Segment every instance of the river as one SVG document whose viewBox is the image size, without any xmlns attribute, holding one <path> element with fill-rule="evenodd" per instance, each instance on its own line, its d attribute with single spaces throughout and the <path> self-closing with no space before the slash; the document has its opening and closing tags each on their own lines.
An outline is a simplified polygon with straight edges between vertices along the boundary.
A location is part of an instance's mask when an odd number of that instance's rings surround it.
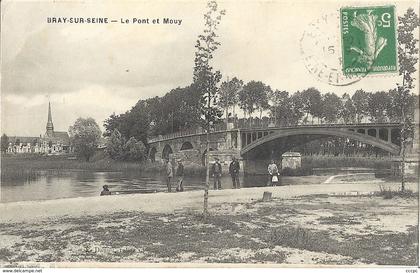
<svg viewBox="0 0 420 273">
<path fill-rule="evenodd" d="M 150 175 L 141 177 L 138 173 L 122 172 L 107 172 L 72 170 L 45 170 L 38 173 L 37 177 L 29 179 L 23 179 L 11 181 L 2 181 L 0 189 L 1 203 L 8 202 L 39 200 L 45 200 L 63 198 L 81 197 L 98 196 L 104 184 L 108 185 L 110 190 L 114 194 L 146 193 L 167 191 L 166 182 L 164 177 Z M 292 177 L 282 177 L 282 185 L 295 184 L 321 183 L 329 177 L 325 175 L 320 175 L 316 176 Z M 265 175 L 246 176 L 240 177 L 241 187 L 257 187 L 266 186 L 268 177 Z M 183 185 L 185 191 L 197 190 L 204 189 L 205 181 L 205 177 L 185 177 Z M 225 175 L 222 179 L 222 188 L 227 189 L 232 188 L 231 178 Z M 172 190 L 175 190 L 177 183 L 175 180 L 172 184 Z M 210 189 L 213 189 L 213 180 L 211 177 L 210 184 Z"/>
</svg>

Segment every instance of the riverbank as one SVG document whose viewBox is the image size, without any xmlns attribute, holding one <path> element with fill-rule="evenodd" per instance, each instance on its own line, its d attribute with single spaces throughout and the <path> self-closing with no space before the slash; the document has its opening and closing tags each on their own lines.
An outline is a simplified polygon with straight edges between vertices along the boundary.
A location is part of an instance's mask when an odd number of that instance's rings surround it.
<svg viewBox="0 0 420 273">
<path fill-rule="evenodd" d="M 69 262 L 78 262 L 77 266 L 93 266 L 89 262 L 110 262 L 133 263 L 179 263 L 230 264 L 245 263 L 347 265 L 417 265 L 418 219 L 418 196 L 396 197 L 389 199 L 369 194 L 380 189 L 378 184 L 332 184 L 291 186 L 263 188 L 248 188 L 237 190 L 209 191 L 210 216 L 206 219 L 202 218 L 203 191 L 177 193 L 162 193 L 125 196 L 111 196 L 0 204 L 0 263 L 11 264 L 21 261 L 36 262 L 54 262 L 51 266 L 73 266 Z M 263 191 L 272 191 L 273 199 L 267 202 L 261 202 Z M 411 183 L 406 187 L 417 192 L 417 184 Z M 389 188 L 398 189 L 399 184 L 385 183 Z"/>
<path fill-rule="evenodd" d="M 101 152 L 96 154 L 90 161 L 86 161 L 78 159 L 73 155 L 69 154 L 47 156 L 47 155 L 26 154 L 10 155 L 1 155 L 2 170 L 11 171 L 16 169 L 31 170 L 63 170 L 74 169 L 81 170 L 114 171 L 139 170 L 141 165 L 139 162 L 114 161 L 106 157 L 103 152 Z"/>
<path fill-rule="evenodd" d="M 198 211 L 202 210 L 203 195 L 203 191 L 191 191 L 187 192 L 167 193 L 162 192 L 147 194 L 134 194 L 103 196 L 72 198 L 38 201 L 28 201 L 8 203 L 0 203 L 0 223 L 30 221 L 36 221 L 51 217 L 78 217 L 92 215 L 115 213 L 126 211 L 133 211 L 149 213 L 173 213 L 178 210 L 184 209 Z M 297 185 L 291 185 L 279 187 L 261 187 L 234 189 L 230 189 L 219 191 L 209 190 L 209 204 L 215 204 L 242 202 L 251 202 L 260 200 L 264 192 L 268 191 L 272 192 L 274 197 L 279 198 L 288 198 L 313 194 L 325 194 L 366 193 L 379 191 L 379 185 L 384 185 L 390 189 L 397 190 L 401 187 L 399 183 L 353 183 Z M 408 183 L 407 188 L 418 193 L 418 188 L 417 183 Z"/>
</svg>

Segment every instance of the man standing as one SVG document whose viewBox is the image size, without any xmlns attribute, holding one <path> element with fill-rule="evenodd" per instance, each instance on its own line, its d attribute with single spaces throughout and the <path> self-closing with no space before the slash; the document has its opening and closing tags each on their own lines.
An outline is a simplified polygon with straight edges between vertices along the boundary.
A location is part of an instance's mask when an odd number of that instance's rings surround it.
<svg viewBox="0 0 420 273">
<path fill-rule="evenodd" d="M 216 157 L 215 162 L 212 167 L 212 174 L 214 178 L 214 190 L 218 189 L 221 190 L 221 182 L 222 168 L 218 158 L 217 159 Z"/>
<path fill-rule="evenodd" d="M 184 191 L 183 185 L 184 171 L 184 165 L 183 165 L 181 160 L 179 160 L 177 169 L 176 174 L 178 178 L 178 185 L 176 189 L 177 192 L 181 192 Z"/>
<path fill-rule="evenodd" d="M 171 180 L 173 176 L 173 172 L 172 165 L 169 160 L 170 159 L 167 159 L 166 170 L 167 180 L 167 184 L 168 192 L 171 192 Z"/>
<path fill-rule="evenodd" d="M 231 176 L 233 184 L 233 188 L 238 189 L 240 188 L 239 175 L 240 166 L 238 161 L 233 155 L 232 160 L 232 161 L 229 166 L 229 172 Z"/>
</svg>

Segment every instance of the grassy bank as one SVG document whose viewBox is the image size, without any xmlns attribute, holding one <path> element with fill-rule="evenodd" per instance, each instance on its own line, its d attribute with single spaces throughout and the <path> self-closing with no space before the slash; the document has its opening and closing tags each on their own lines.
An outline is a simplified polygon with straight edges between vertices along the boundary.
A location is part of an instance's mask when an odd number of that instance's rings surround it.
<svg viewBox="0 0 420 273">
<path fill-rule="evenodd" d="M 74 158 L 73 156 L 65 155 L 50 156 L 28 155 L 6 156 L 2 155 L 1 160 L 1 177 L 2 181 L 25 180 L 27 181 L 35 179 L 39 176 L 41 171 L 53 172 L 57 174 L 64 170 L 110 171 L 127 172 L 143 174 L 156 174 L 163 173 L 165 169 L 164 164 L 156 162 L 135 162 L 115 161 L 103 155 L 97 154 L 88 162 Z M 186 164 L 185 171 L 186 175 L 192 176 L 205 174 L 205 168 L 196 164 Z"/>
<path fill-rule="evenodd" d="M 67 170 L 71 169 L 78 170 L 116 171 L 140 171 L 140 164 L 132 162 L 120 162 L 108 160 L 104 158 L 89 162 L 81 161 L 67 155 L 49 156 L 36 156 L 30 155 L 22 156 L 1 156 L 1 180 L 13 180 L 17 179 L 32 180 L 34 179 L 43 171 L 58 173 L 63 170 Z"/>
<path fill-rule="evenodd" d="M 91 216 L 53 218 L 39 222 L 27 222 L 16 224 L 0 224 L 0 263 L 15 263 L 21 261 L 54 262 L 64 261 L 77 262 L 140 262 L 157 263 L 161 262 L 228 263 L 322 264 L 345 265 L 377 264 L 382 265 L 417 265 L 418 230 L 417 215 L 418 209 L 417 197 L 385 199 L 378 196 L 339 197 L 326 195 L 309 195 L 284 199 L 275 198 L 270 202 L 253 201 L 245 203 L 224 203 L 213 205 L 210 209 L 210 217 L 203 219 L 200 212 L 181 208 L 175 213 L 163 214 L 125 211 L 111 214 Z"/>
</svg>

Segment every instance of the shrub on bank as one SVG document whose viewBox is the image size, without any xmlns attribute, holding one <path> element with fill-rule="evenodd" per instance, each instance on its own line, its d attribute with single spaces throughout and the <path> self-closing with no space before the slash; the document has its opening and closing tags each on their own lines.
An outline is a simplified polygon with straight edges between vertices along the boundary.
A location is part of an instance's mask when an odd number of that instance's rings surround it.
<svg viewBox="0 0 420 273">
<path fill-rule="evenodd" d="M 106 152 L 112 160 L 136 161 L 144 161 L 147 156 L 146 152 L 146 148 L 142 141 L 138 141 L 133 137 L 132 137 L 126 141 L 126 140 L 116 128 L 112 133 L 107 142 Z"/>
<path fill-rule="evenodd" d="M 281 173 L 282 176 L 301 176 L 312 175 L 313 173 L 312 167 L 308 166 L 304 166 L 299 168 L 294 169 L 287 167 L 282 170 Z"/>
<path fill-rule="evenodd" d="M 337 156 L 339 157 L 331 156 L 302 156 L 302 166 L 309 168 L 323 168 L 328 167 L 328 168 L 351 167 L 358 167 L 380 169 L 391 169 L 392 161 L 387 157 L 382 157 L 378 158 L 374 157 L 353 157 Z"/>
<path fill-rule="evenodd" d="M 418 198 L 418 192 L 416 192 L 416 193 L 411 190 L 408 189 L 403 191 L 401 190 L 393 190 L 390 188 L 386 188 L 385 186 L 379 185 L 379 192 L 376 193 L 377 196 L 381 196 L 385 199 L 391 199 L 395 197 L 408 198 Z"/>
</svg>

